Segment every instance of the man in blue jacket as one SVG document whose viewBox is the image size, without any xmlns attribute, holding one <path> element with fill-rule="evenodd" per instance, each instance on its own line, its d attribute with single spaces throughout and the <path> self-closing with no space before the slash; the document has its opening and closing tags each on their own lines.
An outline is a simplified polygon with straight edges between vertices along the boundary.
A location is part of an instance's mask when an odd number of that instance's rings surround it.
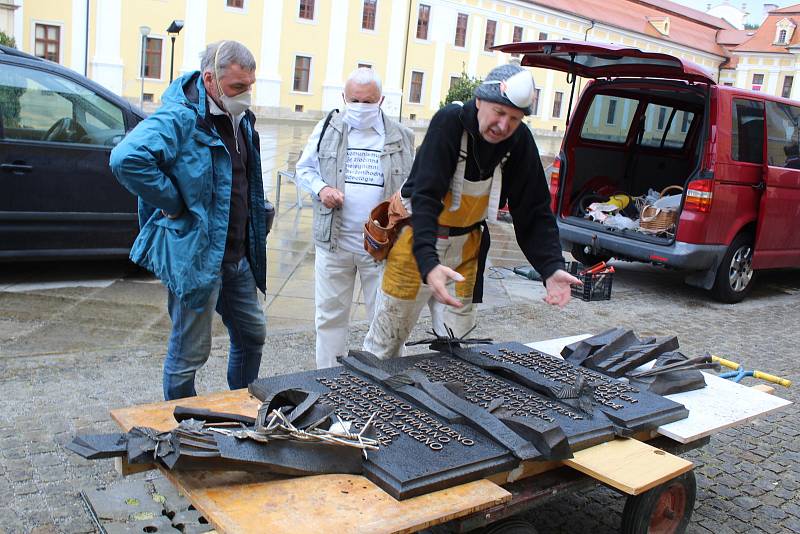
<svg viewBox="0 0 800 534">
<path fill-rule="evenodd" d="M 172 324 L 163 374 L 163 388 L 166 401 L 195 395 L 195 375 L 210 355 L 212 315 L 216 309 L 231 334 L 227 378 L 230 389 L 244 388 L 257 377 L 266 333 L 266 323 L 256 290 L 266 291 L 266 225 L 264 193 L 261 174 L 259 138 L 254 128 L 255 118 L 249 107 L 256 66 L 252 52 L 236 41 L 223 41 L 208 45 L 201 59 L 201 70 L 176 79 L 163 95 L 161 108 L 136 126 L 111 153 L 110 165 L 119 182 L 139 198 L 140 232 L 129 257 L 158 276 L 168 289 L 168 308 Z"/>
</svg>

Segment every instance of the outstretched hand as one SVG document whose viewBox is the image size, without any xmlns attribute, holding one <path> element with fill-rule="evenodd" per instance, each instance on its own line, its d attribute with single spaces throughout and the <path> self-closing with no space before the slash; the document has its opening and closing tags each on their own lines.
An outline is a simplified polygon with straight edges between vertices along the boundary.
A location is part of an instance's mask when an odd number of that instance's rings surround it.
<svg viewBox="0 0 800 534">
<path fill-rule="evenodd" d="M 571 285 L 583 285 L 580 280 L 561 269 L 555 272 L 545 281 L 546 291 L 547 293 L 543 300 L 547 303 L 552 305 L 556 305 L 562 308 L 568 303 L 571 298 Z"/>
<path fill-rule="evenodd" d="M 447 290 L 446 284 L 450 279 L 459 282 L 464 281 L 464 277 L 460 274 L 452 269 L 440 264 L 433 268 L 426 276 L 426 283 L 431 289 L 434 297 L 441 303 L 455 307 L 463 307 L 462 302 L 451 296 Z"/>
</svg>

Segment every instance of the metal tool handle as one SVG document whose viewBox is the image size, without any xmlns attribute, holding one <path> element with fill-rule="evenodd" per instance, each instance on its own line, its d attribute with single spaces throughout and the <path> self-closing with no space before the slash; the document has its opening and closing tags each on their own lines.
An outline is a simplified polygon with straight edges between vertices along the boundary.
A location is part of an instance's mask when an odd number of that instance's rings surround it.
<svg viewBox="0 0 800 534">
<path fill-rule="evenodd" d="M 723 366 L 731 369 L 736 370 L 740 367 L 740 364 L 726 359 L 721 357 L 712 355 L 712 361 L 718 363 Z"/>
<path fill-rule="evenodd" d="M 770 374 L 759 371 L 753 371 L 753 377 L 757 378 L 781 385 L 785 387 L 790 387 L 792 382 L 790 380 L 786 379 Z"/>
</svg>

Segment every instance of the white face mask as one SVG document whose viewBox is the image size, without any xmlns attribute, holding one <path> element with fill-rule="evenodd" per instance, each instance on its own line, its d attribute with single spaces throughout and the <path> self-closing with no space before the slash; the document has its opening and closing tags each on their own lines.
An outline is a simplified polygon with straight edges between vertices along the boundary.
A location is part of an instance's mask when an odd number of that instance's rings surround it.
<svg viewBox="0 0 800 534">
<path fill-rule="evenodd" d="M 351 103 L 347 102 L 343 121 L 355 129 L 364 129 L 375 126 L 380 119 L 380 102 L 374 103 Z"/>
<path fill-rule="evenodd" d="M 232 117 L 236 117 L 247 110 L 251 105 L 251 89 L 232 97 L 225 96 L 219 80 L 220 78 L 218 66 L 218 59 L 219 53 L 225 43 L 223 41 L 217 48 L 215 55 L 214 70 L 216 84 L 218 92 L 218 96 L 221 102 L 223 109 L 229 113 Z"/>
<path fill-rule="evenodd" d="M 219 97 L 224 108 L 232 117 L 236 117 L 247 110 L 251 105 L 251 99 L 252 91 L 248 90 L 233 97 L 228 97 L 222 92 L 221 87 L 218 87 L 220 93 Z"/>
</svg>

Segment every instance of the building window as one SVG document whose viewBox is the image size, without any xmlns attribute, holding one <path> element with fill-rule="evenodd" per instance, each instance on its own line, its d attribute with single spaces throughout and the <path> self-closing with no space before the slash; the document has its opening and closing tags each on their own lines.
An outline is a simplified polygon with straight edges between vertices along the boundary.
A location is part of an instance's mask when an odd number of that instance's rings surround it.
<svg viewBox="0 0 800 534">
<path fill-rule="evenodd" d="M 244 9 L 244 0 L 226 0 L 226 3 L 227 7 L 232 8 Z"/>
<path fill-rule="evenodd" d="M 417 39 L 426 40 L 428 39 L 428 33 L 430 14 L 430 6 L 422 4 L 419 5 L 418 14 L 417 28 L 416 35 Z"/>
<path fill-rule="evenodd" d="M 302 113 L 304 110 L 304 106 L 299 104 L 296 104 L 294 110 L 295 112 Z"/>
<path fill-rule="evenodd" d="M 143 93 L 142 96 L 142 101 L 145 102 L 151 103 L 154 101 L 154 97 L 153 93 Z"/>
<path fill-rule="evenodd" d="M 450 76 L 449 89 L 449 91 L 452 91 L 455 85 L 458 83 L 461 78 L 460 76 Z"/>
<path fill-rule="evenodd" d="M 663 130 L 665 125 L 667 107 L 660 107 L 658 115 L 657 125 L 657 129 L 659 130 Z"/>
<path fill-rule="evenodd" d="M 616 118 L 616 111 L 617 101 L 614 99 L 610 99 L 608 109 L 606 121 L 607 123 L 612 125 L 615 124 Z"/>
<path fill-rule="evenodd" d="M 540 89 L 538 89 L 538 88 L 534 90 L 534 98 L 531 107 L 533 116 L 534 115 L 538 115 L 539 111 L 539 107 Z"/>
<path fill-rule="evenodd" d="M 517 43 L 522 42 L 523 33 L 524 31 L 523 27 L 519 26 L 514 26 L 513 30 L 512 39 L 512 43 Z M 513 57 L 520 57 L 521 54 L 516 53 L 511 55 Z"/>
<path fill-rule="evenodd" d="M 376 14 L 376 8 L 377 0 L 364 0 L 363 4 L 362 17 L 362 29 L 369 30 L 375 30 Z"/>
<path fill-rule="evenodd" d="M 423 73 L 416 71 L 412 71 L 409 99 L 409 103 L 421 103 L 422 92 L 423 82 Z"/>
<path fill-rule="evenodd" d="M 793 75 L 788 75 L 784 77 L 784 78 L 781 96 L 784 98 L 790 98 L 793 82 Z"/>
<path fill-rule="evenodd" d="M 782 43 L 780 44 L 786 43 L 787 32 L 785 29 L 781 29 L 778 36 L 777 43 Z"/>
<path fill-rule="evenodd" d="M 309 20 L 314 20 L 315 0 L 299 0 L 299 18 Z"/>
<path fill-rule="evenodd" d="M 371 64 L 365 63 L 358 63 L 357 66 L 357 68 L 366 68 L 371 69 L 373 68 Z"/>
<path fill-rule="evenodd" d="M 486 24 L 486 28 L 484 44 L 484 50 L 491 52 L 491 47 L 494 47 L 496 28 L 496 21 L 492 20 L 487 20 Z"/>
<path fill-rule="evenodd" d="M 37 24 L 35 26 L 35 56 L 58 63 L 60 59 L 60 26 Z"/>
<path fill-rule="evenodd" d="M 762 74 L 753 74 L 752 81 L 752 90 L 756 91 L 760 91 L 762 87 L 764 79 L 764 75 Z"/>
<path fill-rule="evenodd" d="M 548 34 L 545 32 L 539 32 L 538 36 L 538 40 L 542 41 L 543 40 L 548 40 Z"/>
<path fill-rule="evenodd" d="M 161 79 L 162 52 L 162 39 L 158 38 L 145 37 L 144 72 L 144 78 Z"/>
<path fill-rule="evenodd" d="M 688 112 L 684 111 L 682 113 L 681 133 L 684 133 L 688 131 L 689 126 L 691 119 L 694 115 Z"/>
<path fill-rule="evenodd" d="M 563 92 L 556 91 L 554 95 L 554 100 L 553 104 L 552 117 L 555 118 L 561 118 L 561 112 L 563 97 Z"/>
<path fill-rule="evenodd" d="M 310 70 L 311 58 L 306 56 L 296 56 L 295 61 L 294 79 L 293 86 L 293 90 L 299 92 L 308 92 L 309 90 Z"/>
<path fill-rule="evenodd" d="M 466 43 L 466 38 L 468 23 L 468 15 L 463 13 L 459 13 L 458 15 L 456 27 L 454 45 L 458 47 L 465 47 Z"/>
</svg>

